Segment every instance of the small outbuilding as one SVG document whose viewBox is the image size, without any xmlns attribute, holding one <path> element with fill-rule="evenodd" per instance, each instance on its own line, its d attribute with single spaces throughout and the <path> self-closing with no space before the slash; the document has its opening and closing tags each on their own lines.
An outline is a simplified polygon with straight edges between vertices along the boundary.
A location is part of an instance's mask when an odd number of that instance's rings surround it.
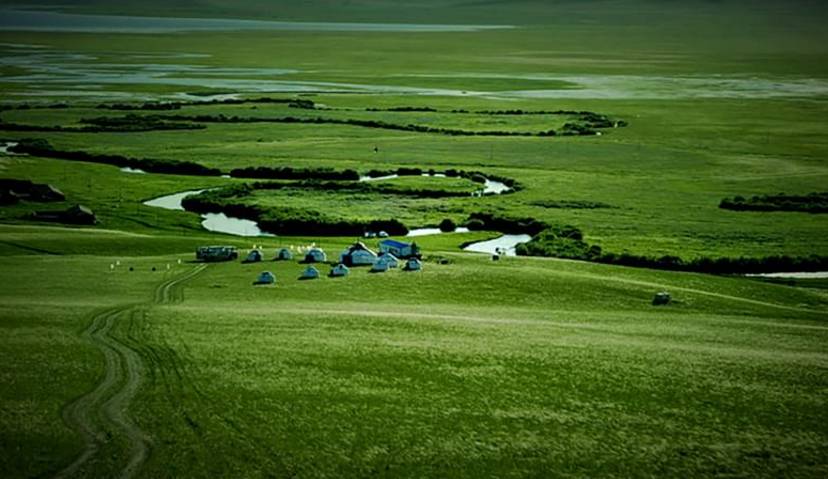
<svg viewBox="0 0 828 479">
<path fill-rule="evenodd" d="M 276 281 L 275 275 L 272 272 L 266 271 L 261 273 L 253 284 L 256 285 L 267 285 L 274 284 Z"/>
<path fill-rule="evenodd" d="M 397 268 L 399 263 L 397 257 L 390 253 L 386 252 L 380 254 L 374 264 L 379 263 L 384 263 L 390 268 Z"/>
<path fill-rule="evenodd" d="M 653 306 L 668 305 L 672 300 L 671 296 L 669 292 L 657 292 L 652 301 Z"/>
<path fill-rule="evenodd" d="M 416 258 L 411 258 L 406 261 L 404 268 L 405 271 L 422 271 L 422 264 L 420 260 Z"/>
<path fill-rule="evenodd" d="M 303 272 L 299 279 L 302 280 L 307 280 L 318 279 L 320 276 L 319 270 L 310 264 Z"/>
<path fill-rule="evenodd" d="M 288 261 L 293 259 L 293 255 L 291 251 L 287 248 L 280 248 L 276 253 L 275 258 L 274 256 L 274 261 Z"/>
<path fill-rule="evenodd" d="M 261 251 L 262 250 L 254 249 L 249 252 L 247 256 L 243 262 L 248 263 L 261 262 L 263 258 L 263 255 Z"/>
<path fill-rule="evenodd" d="M 356 242 L 341 253 L 340 258 L 340 263 L 347 266 L 371 266 L 377 259 L 377 255 L 364 244 L 360 241 Z"/>
<path fill-rule="evenodd" d="M 350 269 L 345 265 L 340 263 L 332 268 L 329 274 L 330 277 L 342 277 L 346 276 L 350 273 Z"/>
<path fill-rule="evenodd" d="M 235 246 L 201 246 L 196 251 L 196 260 L 207 262 L 228 261 L 235 260 L 238 258 L 238 253 Z"/>
<path fill-rule="evenodd" d="M 328 261 L 325 253 L 321 248 L 314 247 L 307 252 L 305 256 L 305 263 L 322 263 Z"/>
</svg>

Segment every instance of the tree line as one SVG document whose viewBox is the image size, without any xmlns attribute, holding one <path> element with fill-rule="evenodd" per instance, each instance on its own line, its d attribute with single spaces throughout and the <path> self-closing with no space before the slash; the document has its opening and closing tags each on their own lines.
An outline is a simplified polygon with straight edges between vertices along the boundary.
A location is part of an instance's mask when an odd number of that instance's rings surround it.
<svg viewBox="0 0 828 479">
<path fill-rule="evenodd" d="M 219 169 L 207 167 L 198 163 L 187 161 L 164 160 L 145 158 L 131 158 L 120 155 L 96 154 L 83 151 L 77 151 L 57 150 L 47 141 L 43 139 L 21 139 L 18 144 L 8 149 L 13 153 L 26 154 L 34 156 L 72 161 L 79 161 L 112 165 L 117 167 L 139 169 L 149 173 L 188 175 L 201 176 L 219 176 L 223 173 Z"/>
<path fill-rule="evenodd" d="M 773 195 L 757 195 L 747 198 L 740 196 L 735 196 L 731 198 L 725 198 L 720 202 L 719 208 L 737 211 L 780 211 L 814 213 L 828 213 L 828 192 L 815 192 L 805 195 L 790 195 L 782 193 Z"/>
</svg>

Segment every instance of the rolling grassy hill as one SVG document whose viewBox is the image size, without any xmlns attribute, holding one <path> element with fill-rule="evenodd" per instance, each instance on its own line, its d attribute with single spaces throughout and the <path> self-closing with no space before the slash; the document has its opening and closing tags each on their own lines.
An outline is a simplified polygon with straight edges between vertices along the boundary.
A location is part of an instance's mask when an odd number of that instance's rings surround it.
<svg viewBox="0 0 828 479">
<path fill-rule="evenodd" d="M 319 244 L 333 259 L 352 237 L 243 238 L 207 233 L 195 214 L 143 206 L 145 200 L 176 192 L 239 185 L 253 180 L 121 172 L 116 166 L 40 157 L 0 155 L 0 176 L 53 184 L 67 194 L 67 202 L 48 205 L 24 201 L 0 209 L 0 471 L 10 477 L 823 477 L 827 474 L 828 300 L 823 281 L 758 280 L 628 268 L 544 258 L 503 258 L 461 252 L 460 245 L 499 235 L 493 231 L 418 237 L 426 256 L 424 272 L 373 274 L 357 267 L 348 278 L 298 281 L 304 266 L 295 262 L 250 264 L 191 264 L 193 249 L 204 244 L 263 245 L 269 258 L 277 247 Z M 434 226 L 445 217 L 459 223 L 480 210 L 579 227 L 588 241 L 612 252 L 690 258 L 828 255 L 826 215 L 797 212 L 734 212 L 717 207 L 726 197 L 826 191 L 826 11 L 821 2 L 667 1 L 331 1 L 149 2 L 47 2 L 71 12 L 314 21 L 402 22 L 513 25 L 519 28 L 457 33 L 235 31 L 141 34 L 0 31 L 0 142 L 39 138 L 62 150 L 196 163 L 212 168 L 278 167 L 380 170 L 408 167 L 478 171 L 517 180 L 522 190 L 502 196 L 425 199 L 363 192 L 259 191 L 243 200 L 258 206 L 320 210 L 351 221 L 392 217 L 410 226 Z M 486 115 L 489 110 L 590 110 L 630 124 L 585 137 L 483 137 L 371 128 L 364 125 L 210 122 L 202 130 L 58 131 L 88 126 L 87 118 L 157 115 L 159 111 L 100 109 L 104 104 L 209 99 L 213 94 L 313 100 L 320 110 L 294 109 L 287 104 L 189 105 L 168 113 L 263 119 L 289 116 L 476 130 L 530 131 L 561 130 L 572 115 Z M 100 223 L 87 228 L 45 224 L 26 218 L 34 210 L 66 207 L 76 202 L 92 207 Z M 390 181 L 399 186 L 467 191 L 471 180 L 414 178 Z M 263 269 L 276 273 L 276 286 L 251 286 Z M 670 291 L 675 301 L 664 308 L 650 305 L 658 291 Z"/>
</svg>

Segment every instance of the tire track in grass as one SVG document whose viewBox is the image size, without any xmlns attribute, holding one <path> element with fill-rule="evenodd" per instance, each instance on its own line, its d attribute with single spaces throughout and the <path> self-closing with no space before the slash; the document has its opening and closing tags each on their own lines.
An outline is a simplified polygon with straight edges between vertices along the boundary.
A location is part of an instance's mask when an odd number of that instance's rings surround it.
<svg viewBox="0 0 828 479">
<path fill-rule="evenodd" d="M 57 473 L 56 477 L 63 478 L 75 476 L 101 454 L 101 450 L 116 437 L 121 438 L 128 444 L 128 456 L 123 459 L 117 476 L 123 478 L 133 477 L 148 458 L 151 450 L 151 439 L 130 419 L 128 409 L 131 401 L 137 393 L 144 375 L 144 367 L 139 350 L 111 334 L 117 320 L 128 313 L 132 321 L 142 305 L 129 304 L 116 307 L 94 314 L 82 337 L 97 347 L 104 356 L 104 373 L 102 378 L 92 390 L 68 404 L 62 411 L 63 421 L 82 436 L 84 444 L 83 450 L 73 462 Z M 207 265 L 200 265 L 186 273 L 169 279 L 159 284 L 153 294 L 153 304 L 167 304 L 183 298 L 178 286 L 194 277 L 205 269 Z"/>
</svg>

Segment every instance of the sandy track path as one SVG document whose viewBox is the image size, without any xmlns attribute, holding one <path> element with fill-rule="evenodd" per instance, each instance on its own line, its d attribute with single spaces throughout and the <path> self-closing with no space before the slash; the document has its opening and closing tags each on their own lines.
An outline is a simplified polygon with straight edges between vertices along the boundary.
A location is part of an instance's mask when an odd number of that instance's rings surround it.
<svg viewBox="0 0 828 479">
<path fill-rule="evenodd" d="M 62 413 L 63 421 L 80 434 L 84 443 L 84 449 L 73 462 L 56 474 L 58 478 L 75 477 L 81 475 L 96 475 L 84 469 L 100 455 L 105 445 L 117 439 L 128 445 L 126 457 L 117 458 L 119 470 L 116 477 L 133 478 L 149 457 L 151 450 L 151 439 L 129 417 L 129 404 L 137 393 L 144 375 L 145 367 L 138 351 L 127 342 L 119 339 L 111 333 L 117 321 L 133 315 L 142 308 L 154 304 L 166 304 L 183 300 L 181 286 L 204 270 L 207 265 L 200 265 L 183 274 L 163 281 L 154 290 L 152 302 L 147 304 L 127 304 L 95 313 L 82 337 L 96 346 L 103 353 L 105 367 L 103 377 L 93 389 L 65 406 Z"/>
</svg>

